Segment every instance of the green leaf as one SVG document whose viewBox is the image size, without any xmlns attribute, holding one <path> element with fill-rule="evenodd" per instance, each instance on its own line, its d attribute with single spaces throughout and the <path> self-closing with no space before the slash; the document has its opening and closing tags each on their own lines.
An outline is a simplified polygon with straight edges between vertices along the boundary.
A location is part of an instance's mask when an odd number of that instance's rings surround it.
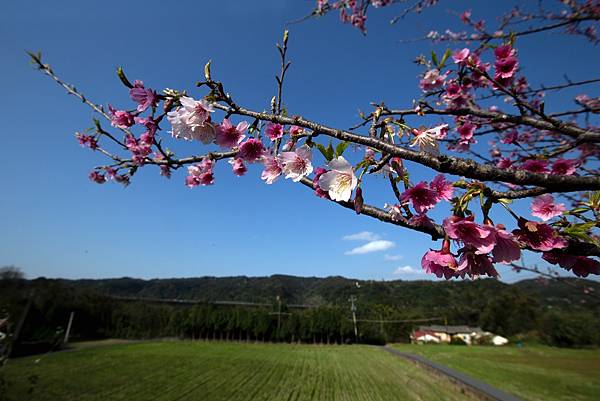
<svg viewBox="0 0 600 401">
<path fill-rule="evenodd" d="M 336 146 L 335 153 L 336 156 L 340 156 L 344 153 L 345 149 L 349 146 L 349 142 L 343 141 L 345 142 L 341 142 Z"/>
<path fill-rule="evenodd" d="M 321 153 L 328 162 L 331 159 L 328 159 L 328 154 L 327 150 L 322 144 L 318 143 L 316 144 L 315 144 L 317 148 Z"/>
<path fill-rule="evenodd" d="M 331 140 L 327 148 L 327 159 L 328 161 L 333 159 L 334 157 L 334 150 Z"/>
<path fill-rule="evenodd" d="M 439 66 L 439 63 L 436 53 L 432 50 L 431 54 L 432 60 L 436 67 Z"/>
<path fill-rule="evenodd" d="M 440 69 L 444 67 L 445 63 L 448 59 L 452 53 L 450 49 L 447 49 L 444 54 L 440 63 L 438 67 Z"/>
</svg>

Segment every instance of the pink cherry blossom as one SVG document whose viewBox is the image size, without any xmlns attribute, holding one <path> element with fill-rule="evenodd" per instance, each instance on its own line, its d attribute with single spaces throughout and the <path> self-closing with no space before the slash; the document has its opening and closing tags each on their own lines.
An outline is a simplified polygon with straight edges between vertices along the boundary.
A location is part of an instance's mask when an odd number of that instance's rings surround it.
<svg viewBox="0 0 600 401">
<path fill-rule="evenodd" d="M 545 260 L 552 264 L 557 264 L 566 270 L 571 271 L 576 275 L 580 277 L 586 277 L 590 274 L 600 275 L 600 262 L 594 259 L 582 256 L 576 256 L 554 253 L 556 252 L 545 252 L 542 257 Z"/>
<path fill-rule="evenodd" d="M 156 92 L 151 89 L 145 88 L 142 81 L 136 80 L 134 83 L 134 87 L 130 89 L 130 97 L 134 102 L 138 103 L 137 110 L 141 112 L 145 111 L 148 107 L 154 107 L 158 102 L 158 96 Z"/>
<path fill-rule="evenodd" d="M 501 158 L 496 162 L 496 166 L 499 168 L 504 169 L 508 169 L 512 167 L 513 163 L 514 162 L 509 159 L 510 158 L 505 157 Z"/>
<path fill-rule="evenodd" d="M 352 165 L 345 160 L 342 155 L 328 162 L 328 166 L 330 170 L 320 175 L 318 182 L 321 189 L 327 192 L 330 198 L 335 201 L 348 201 L 354 188 L 357 186 L 358 180 L 353 171 Z"/>
<path fill-rule="evenodd" d="M 329 196 L 328 192 L 323 190 L 319 185 L 319 180 L 321 176 L 322 175 L 328 171 L 329 170 L 327 170 L 323 168 L 319 167 L 314 170 L 315 174 L 313 180 L 313 186 L 315 194 L 316 195 L 321 198 L 328 199 L 330 199 Z"/>
<path fill-rule="evenodd" d="M 509 45 L 501 45 L 503 46 L 499 46 L 494 49 L 494 55 L 496 59 L 503 59 L 509 57 L 513 57 L 516 55 L 516 51 Z"/>
<path fill-rule="evenodd" d="M 439 173 L 432 181 L 429 186 L 436 192 L 436 196 L 440 199 L 445 199 L 443 200 L 449 201 L 452 197 L 454 192 L 454 188 L 451 182 L 445 180 L 445 176 Z"/>
<path fill-rule="evenodd" d="M 513 230 L 513 233 L 519 241 L 532 249 L 542 251 L 548 251 L 567 247 L 568 242 L 564 239 L 549 225 L 526 220 L 521 218 L 518 224 L 520 229 Z"/>
<path fill-rule="evenodd" d="M 482 226 L 474 222 L 474 217 L 473 215 L 463 218 L 455 215 L 445 219 L 443 223 L 443 227 L 447 235 L 452 239 L 463 242 L 464 244 L 475 248 L 478 254 L 486 254 L 490 252 L 496 244 L 495 232 L 494 228 L 486 225 Z"/>
<path fill-rule="evenodd" d="M 244 121 L 237 124 L 237 126 L 233 126 L 229 120 L 230 119 L 225 118 L 222 123 L 216 126 L 216 143 L 220 146 L 224 148 L 232 148 L 239 145 L 239 144 L 245 137 L 244 133 L 250 124 Z"/>
<path fill-rule="evenodd" d="M 573 175 L 580 164 L 580 162 L 576 160 L 568 159 L 558 159 L 553 163 L 551 171 L 552 174 L 561 175 Z"/>
<path fill-rule="evenodd" d="M 470 50 L 467 48 L 463 48 L 463 49 L 455 51 L 452 56 L 453 59 L 456 64 L 466 65 L 470 54 Z"/>
<path fill-rule="evenodd" d="M 355 193 L 355 198 L 353 202 L 354 206 L 354 211 L 355 209 L 356 214 L 361 214 L 364 203 L 364 200 L 362 194 L 362 189 L 361 187 L 357 187 Z"/>
<path fill-rule="evenodd" d="M 439 278 L 443 277 L 449 279 L 456 275 L 457 263 L 455 257 L 447 250 L 445 250 L 443 246 L 442 250 L 430 250 L 423 255 L 421 262 L 421 266 L 426 273 L 435 275 Z"/>
<path fill-rule="evenodd" d="M 304 131 L 304 129 L 305 128 L 294 125 L 293 124 L 290 128 L 290 135 L 293 136 L 302 134 Z"/>
<path fill-rule="evenodd" d="M 261 141 L 257 139 L 251 138 L 241 144 L 239 148 L 238 157 L 247 162 L 252 163 L 257 160 L 261 159 L 265 151 L 264 147 Z"/>
<path fill-rule="evenodd" d="M 268 123 L 265 130 L 265 134 L 273 141 L 282 138 L 284 129 L 283 125 L 276 123 Z"/>
<path fill-rule="evenodd" d="M 106 176 L 103 174 L 99 173 L 99 172 L 94 170 L 88 176 L 90 180 L 96 183 L 101 184 L 105 183 L 107 180 Z"/>
<path fill-rule="evenodd" d="M 98 148 L 98 144 L 96 138 L 93 136 L 86 135 L 78 132 L 75 135 L 79 143 L 82 147 L 88 147 L 93 150 L 97 149 Z"/>
<path fill-rule="evenodd" d="M 473 136 L 476 129 L 476 126 L 470 122 L 467 121 L 459 127 L 458 128 L 457 130 L 462 140 L 470 140 Z"/>
<path fill-rule="evenodd" d="M 204 100 L 197 101 L 188 97 L 180 97 L 181 107 L 171 112 L 167 113 L 167 118 L 173 128 L 171 132 L 173 137 L 188 140 L 198 140 L 205 144 L 212 143 L 215 139 L 216 135 L 214 126 L 210 121 L 210 112 L 214 111 L 212 107 Z"/>
<path fill-rule="evenodd" d="M 269 155 L 264 155 L 262 158 L 262 162 L 264 166 L 264 170 L 261 174 L 261 179 L 265 181 L 266 184 L 272 184 L 282 173 L 282 169 L 280 164 L 276 157 Z"/>
<path fill-rule="evenodd" d="M 213 171 L 214 163 L 211 159 L 205 158 L 201 162 L 191 166 L 188 166 L 188 175 L 186 178 L 186 185 L 191 188 L 201 185 L 205 186 L 208 185 L 212 185 L 214 182 L 214 178 Z"/>
<path fill-rule="evenodd" d="M 491 259 L 486 254 L 478 254 L 473 247 L 469 247 L 463 251 L 458 263 L 457 274 L 463 277 L 467 275 L 472 278 L 484 275 L 497 278 L 498 274 L 494 267 Z"/>
<path fill-rule="evenodd" d="M 499 225 L 496 229 L 495 234 L 496 244 L 492 250 L 493 260 L 496 263 L 500 263 L 507 264 L 513 261 L 520 259 L 521 255 L 521 250 L 517 242 L 512 234 L 504 230 L 502 226 Z"/>
<path fill-rule="evenodd" d="M 135 124 L 134 116 L 130 113 L 126 111 L 114 109 L 109 103 L 109 111 L 111 115 L 111 126 L 124 129 L 130 127 Z"/>
<path fill-rule="evenodd" d="M 432 189 L 426 182 L 422 181 L 417 184 L 405 190 L 400 199 L 404 203 L 410 202 L 416 212 L 420 214 L 425 212 L 434 207 L 440 200 L 437 191 Z"/>
<path fill-rule="evenodd" d="M 423 77 L 420 81 L 419 85 L 423 91 L 431 91 L 440 88 L 444 83 L 448 73 L 442 75 L 438 69 L 431 69 L 426 72 Z"/>
<path fill-rule="evenodd" d="M 247 171 L 247 169 L 242 159 L 238 158 L 231 158 L 229 161 L 230 164 L 232 164 L 232 169 L 233 173 L 237 176 L 243 176 Z"/>
<path fill-rule="evenodd" d="M 283 174 L 285 174 L 285 179 L 291 178 L 293 182 L 298 182 L 303 177 L 313 172 L 313 167 L 311 163 L 312 155 L 310 147 L 306 144 L 296 149 L 294 152 L 283 152 L 278 156 L 278 160 L 282 167 Z"/>
<path fill-rule="evenodd" d="M 545 194 L 535 198 L 531 205 L 532 216 L 538 217 L 544 221 L 550 220 L 554 217 L 561 215 L 567 210 L 563 203 L 559 204 L 554 203 L 554 197 L 550 194 Z"/>
<path fill-rule="evenodd" d="M 544 160 L 538 159 L 528 159 L 521 165 L 521 169 L 525 170 L 530 172 L 543 174 L 548 173 L 548 162 Z"/>
<path fill-rule="evenodd" d="M 511 144 L 518 145 L 519 136 L 518 135 L 518 131 L 514 130 L 512 130 L 505 134 L 501 140 L 501 143 L 506 144 Z"/>
<path fill-rule="evenodd" d="M 496 61 L 495 66 L 496 69 L 495 76 L 496 79 L 501 78 L 505 79 L 512 78 L 515 74 L 517 70 L 518 66 L 518 60 L 514 57 L 509 57 Z"/>
</svg>

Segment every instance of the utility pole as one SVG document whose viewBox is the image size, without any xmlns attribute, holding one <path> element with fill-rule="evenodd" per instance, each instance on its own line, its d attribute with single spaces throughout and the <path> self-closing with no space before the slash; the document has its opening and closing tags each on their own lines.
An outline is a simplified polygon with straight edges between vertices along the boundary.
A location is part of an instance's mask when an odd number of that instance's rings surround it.
<svg viewBox="0 0 600 401">
<path fill-rule="evenodd" d="M 351 304 L 351 309 L 353 320 L 355 339 L 356 343 L 358 343 L 358 335 L 357 326 L 356 311 L 356 307 L 355 303 L 357 299 L 354 295 L 350 295 L 349 301 Z"/>
<path fill-rule="evenodd" d="M 71 329 L 74 316 L 74 312 L 73 310 L 70 314 L 70 315 L 67 327 L 64 338 L 63 343 L 66 344 L 68 343 L 70 332 Z"/>
<path fill-rule="evenodd" d="M 281 314 L 281 299 L 279 295 L 276 297 L 278 305 L 277 320 L 277 336 L 279 340 L 280 334 Z"/>
<path fill-rule="evenodd" d="M 17 342 L 19 338 L 20 334 L 28 313 L 32 305 L 35 292 L 33 289 L 30 293 L 25 307 L 18 322 L 12 337 L 9 341 L 8 350 L 7 348 L 6 357 L 8 358 L 11 354 L 14 346 Z"/>
</svg>

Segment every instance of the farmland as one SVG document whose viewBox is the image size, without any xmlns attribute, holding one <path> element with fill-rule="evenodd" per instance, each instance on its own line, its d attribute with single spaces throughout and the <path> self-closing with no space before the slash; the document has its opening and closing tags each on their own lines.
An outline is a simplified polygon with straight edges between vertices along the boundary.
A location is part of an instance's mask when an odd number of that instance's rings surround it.
<svg viewBox="0 0 600 401">
<path fill-rule="evenodd" d="M 468 374 L 493 386 L 531 401 L 590 401 L 599 399 L 600 389 L 600 350 L 563 349 L 543 346 L 507 347 L 470 347 L 446 345 L 403 345 L 394 345 L 394 347 L 403 351 L 419 354 L 431 360 Z"/>
<path fill-rule="evenodd" d="M 464 400 L 465 396 L 454 385 L 412 364 L 373 347 L 365 346 L 327 346 L 272 344 L 243 344 L 214 342 L 167 341 L 90 347 L 38 357 L 29 357 L 10 361 L 6 374 L 9 382 L 9 400 L 58 400 L 229 400 L 383 400 Z M 31 375 L 38 378 L 30 399 L 26 396 Z"/>
</svg>

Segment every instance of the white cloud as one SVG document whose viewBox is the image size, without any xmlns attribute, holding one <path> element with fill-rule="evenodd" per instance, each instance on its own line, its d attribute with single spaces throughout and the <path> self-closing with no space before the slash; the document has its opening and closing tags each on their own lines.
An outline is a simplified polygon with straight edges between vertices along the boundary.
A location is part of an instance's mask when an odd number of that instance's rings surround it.
<svg viewBox="0 0 600 401">
<path fill-rule="evenodd" d="M 382 238 L 378 235 L 372 232 L 368 231 L 363 231 L 361 232 L 345 236 L 341 239 L 345 240 L 356 241 L 376 241 Z"/>
<path fill-rule="evenodd" d="M 384 257 L 385 260 L 390 261 L 396 261 L 400 260 L 404 258 L 404 255 L 400 254 L 396 255 L 392 255 L 386 254 Z"/>
<path fill-rule="evenodd" d="M 395 243 L 391 241 L 383 240 L 375 240 L 367 243 L 361 246 L 352 249 L 352 250 L 345 252 L 346 255 L 353 255 L 370 253 L 374 252 L 383 251 L 394 247 Z"/>
<path fill-rule="evenodd" d="M 422 274 L 422 270 L 417 270 L 413 268 L 409 265 L 405 265 L 405 266 L 398 267 L 393 273 L 395 275 L 400 275 L 407 274 L 407 275 Z"/>
</svg>

